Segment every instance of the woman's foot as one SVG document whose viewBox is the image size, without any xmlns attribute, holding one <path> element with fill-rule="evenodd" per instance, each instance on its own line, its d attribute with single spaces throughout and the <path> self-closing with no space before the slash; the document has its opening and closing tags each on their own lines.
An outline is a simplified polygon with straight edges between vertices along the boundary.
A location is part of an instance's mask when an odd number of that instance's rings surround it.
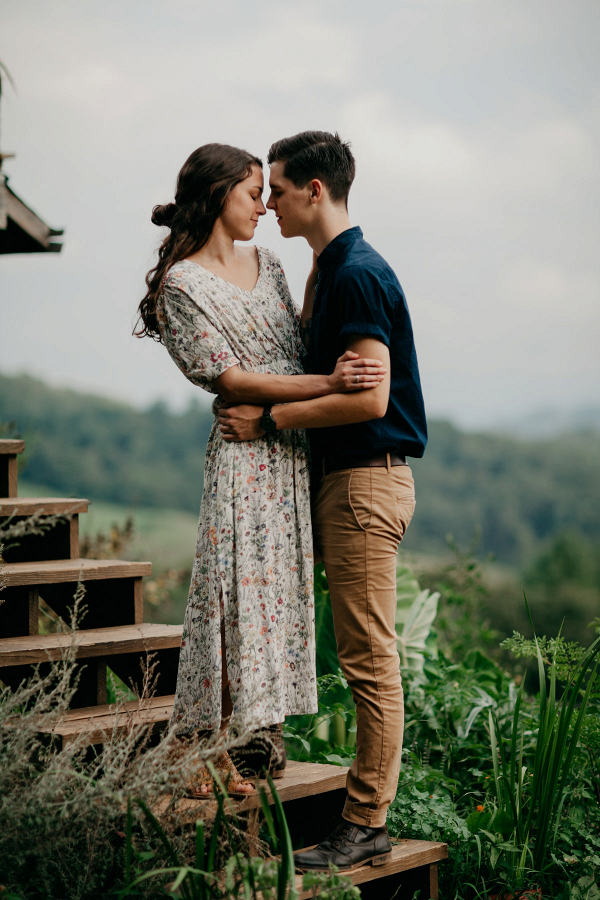
<svg viewBox="0 0 600 900">
<path fill-rule="evenodd" d="M 214 762 L 214 767 L 220 780 L 226 789 L 227 793 L 231 796 L 239 798 L 248 796 L 256 792 L 254 784 L 241 775 L 232 761 L 228 752 L 224 750 Z M 194 776 L 189 786 L 189 795 L 196 799 L 210 799 L 214 792 L 214 781 L 211 773 L 206 766 Z"/>
</svg>

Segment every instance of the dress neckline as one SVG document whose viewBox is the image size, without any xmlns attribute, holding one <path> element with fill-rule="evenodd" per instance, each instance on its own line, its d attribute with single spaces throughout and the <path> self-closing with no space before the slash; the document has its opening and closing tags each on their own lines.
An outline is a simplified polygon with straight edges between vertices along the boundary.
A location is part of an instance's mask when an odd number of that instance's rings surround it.
<svg viewBox="0 0 600 900">
<path fill-rule="evenodd" d="M 255 245 L 257 250 L 258 264 L 259 269 L 257 279 L 253 288 L 249 291 L 234 283 L 225 279 L 213 272 L 207 269 L 199 263 L 187 258 L 179 262 L 189 263 L 201 269 L 208 275 L 219 280 L 230 287 L 249 295 L 253 294 L 256 290 L 263 276 L 263 265 L 261 248 Z"/>
</svg>

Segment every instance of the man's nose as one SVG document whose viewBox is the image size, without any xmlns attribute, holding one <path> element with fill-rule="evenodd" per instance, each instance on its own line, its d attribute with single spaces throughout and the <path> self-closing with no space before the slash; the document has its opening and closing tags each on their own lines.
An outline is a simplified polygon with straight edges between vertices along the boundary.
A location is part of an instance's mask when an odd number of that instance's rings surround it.
<svg viewBox="0 0 600 900">
<path fill-rule="evenodd" d="M 275 209 L 276 205 L 274 201 L 273 196 L 271 195 L 266 205 L 267 205 L 267 209 Z"/>
</svg>

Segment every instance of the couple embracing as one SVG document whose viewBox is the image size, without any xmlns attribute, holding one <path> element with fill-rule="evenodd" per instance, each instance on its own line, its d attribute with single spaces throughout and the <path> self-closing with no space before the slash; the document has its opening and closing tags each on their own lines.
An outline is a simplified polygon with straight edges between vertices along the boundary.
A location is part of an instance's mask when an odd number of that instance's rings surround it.
<svg viewBox="0 0 600 900">
<path fill-rule="evenodd" d="M 426 424 L 411 324 L 403 291 L 392 269 L 349 221 L 347 203 L 356 165 L 348 144 L 328 132 L 306 132 L 273 143 L 268 156 L 270 171 L 268 208 L 275 213 L 283 237 L 304 237 L 314 252 L 301 316 L 292 299 L 279 258 L 269 249 L 237 243 L 251 241 L 264 208 L 262 161 L 243 150 L 211 143 L 193 152 L 178 175 L 175 202 L 153 209 L 153 223 L 169 227 L 139 310 L 144 334 L 161 341 L 189 381 L 215 394 L 215 419 L 208 443 L 196 554 L 183 632 L 176 697 L 171 724 L 181 736 L 207 736 L 230 723 L 255 735 L 234 759 L 245 761 L 260 758 L 261 739 L 269 754 L 257 766 L 280 775 L 286 765 L 281 726 L 285 716 L 317 712 L 313 577 L 316 552 L 323 560 L 330 590 L 338 655 L 357 707 L 357 754 L 347 777 L 347 797 L 340 822 L 330 837 L 315 848 L 295 855 L 298 870 L 327 869 L 331 861 L 343 871 L 370 861 L 382 861 L 391 848 L 385 824 L 387 809 L 396 792 L 402 750 L 403 698 L 395 631 L 397 549 L 415 509 L 414 483 L 405 456 L 422 457 L 426 441 Z M 244 796 L 255 789 L 224 752 L 217 762 L 233 793 Z M 207 772 L 193 786 L 194 796 L 207 797 L 212 788 Z"/>
</svg>

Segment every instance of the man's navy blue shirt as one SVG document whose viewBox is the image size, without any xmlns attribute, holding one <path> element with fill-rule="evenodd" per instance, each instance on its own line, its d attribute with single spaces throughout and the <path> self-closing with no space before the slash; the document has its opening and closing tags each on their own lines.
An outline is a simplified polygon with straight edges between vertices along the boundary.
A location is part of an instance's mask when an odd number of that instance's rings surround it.
<svg viewBox="0 0 600 900">
<path fill-rule="evenodd" d="M 391 364 L 390 398 L 386 414 L 381 418 L 360 423 L 309 430 L 314 461 L 324 457 L 367 456 L 383 451 L 393 451 L 402 456 L 422 457 L 427 439 L 426 420 L 411 322 L 404 294 L 396 275 L 388 264 L 364 239 L 360 227 L 353 227 L 338 235 L 318 256 L 319 279 L 314 303 L 309 351 L 309 371 L 314 374 L 331 374 L 339 357 L 345 352 L 350 336 L 373 337 L 389 347 Z"/>
</svg>

